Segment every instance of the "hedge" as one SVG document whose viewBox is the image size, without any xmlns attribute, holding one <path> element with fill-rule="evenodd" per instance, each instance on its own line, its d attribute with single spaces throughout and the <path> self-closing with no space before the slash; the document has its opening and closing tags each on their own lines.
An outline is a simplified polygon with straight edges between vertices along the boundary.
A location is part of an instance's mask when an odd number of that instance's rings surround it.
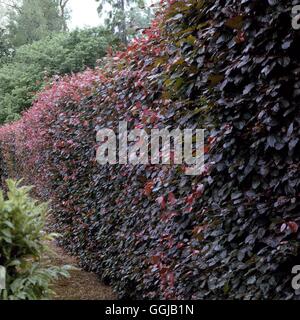
<svg viewBox="0 0 300 320">
<path fill-rule="evenodd" d="M 295 299 L 296 295 L 291 286 L 291 268 L 299 262 L 299 130 L 300 116 L 298 107 L 300 90 L 299 32 L 292 30 L 290 13 L 292 1 L 228 0 L 201 1 L 191 0 L 161 1 L 162 10 L 144 37 L 130 44 L 126 51 L 107 57 L 106 66 L 100 69 L 58 79 L 41 94 L 30 110 L 26 112 L 21 120 L 0 130 L 1 154 L 5 176 L 25 177 L 25 183 L 34 183 L 40 197 L 51 198 L 55 230 L 64 234 L 61 245 L 80 258 L 82 266 L 99 274 L 104 281 L 113 285 L 121 298 L 204 299 Z M 121 120 L 126 120 L 129 128 L 206 128 L 206 164 L 200 176 L 185 176 L 183 166 L 126 165 L 100 166 L 96 161 L 96 132 L 101 128 L 117 129 Z"/>
</svg>

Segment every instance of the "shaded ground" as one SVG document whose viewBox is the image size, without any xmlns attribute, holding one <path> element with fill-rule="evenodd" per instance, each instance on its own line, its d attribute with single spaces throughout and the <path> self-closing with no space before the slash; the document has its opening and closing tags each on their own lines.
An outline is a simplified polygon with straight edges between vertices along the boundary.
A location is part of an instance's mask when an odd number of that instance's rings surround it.
<svg viewBox="0 0 300 320">
<path fill-rule="evenodd" d="M 53 298 L 53 300 L 115 300 L 116 296 L 113 292 L 111 288 L 104 285 L 100 282 L 98 277 L 95 274 L 86 272 L 86 271 L 80 269 L 70 272 L 71 276 L 69 279 L 63 279 L 58 281 L 54 283 L 53 289 L 56 294 Z M 48 244 L 53 251 L 46 259 L 50 262 L 51 265 L 59 266 L 66 265 L 70 265 L 78 267 L 76 259 L 68 255 L 59 247 L 54 243 Z"/>
</svg>

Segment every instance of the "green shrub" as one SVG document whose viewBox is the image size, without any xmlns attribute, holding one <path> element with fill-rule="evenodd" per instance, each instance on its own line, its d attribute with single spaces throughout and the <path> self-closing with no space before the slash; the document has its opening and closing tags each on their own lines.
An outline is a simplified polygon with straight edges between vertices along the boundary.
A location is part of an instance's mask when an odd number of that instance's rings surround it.
<svg viewBox="0 0 300 320">
<path fill-rule="evenodd" d="M 61 268 L 55 267 L 42 267 L 41 258 L 48 249 L 44 241 L 53 240 L 56 235 L 52 234 L 50 235 L 44 232 L 45 219 L 47 211 L 47 204 L 39 204 L 29 196 L 30 187 L 19 187 L 20 184 L 8 179 L 7 184 L 8 188 L 7 199 L 4 199 L 3 192 L 0 190 L 0 265 L 6 268 L 6 289 L 0 292 L 0 299 L 9 300 L 35 300 L 48 298 L 52 292 L 49 286 L 52 280 L 56 279 L 60 276 L 67 277 L 69 267 L 67 266 Z"/>
<path fill-rule="evenodd" d="M 74 73 L 85 70 L 87 68 L 94 68 L 98 60 L 104 57 L 109 47 L 117 44 L 116 38 L 110 32 L 103 28 L 89 28 L 91 29 L 77 30 L 70 33 L 61 33 L 49 36 L 44 39 L 31 44 L 22 46 L 17 49 L 13 57 L 5 64 L 0 67 L 0 123 L 13 121 L 19 118 L 20 113 L 30 107 L 38 91 L 42 89 L 52 76 Z"/>
</svg>

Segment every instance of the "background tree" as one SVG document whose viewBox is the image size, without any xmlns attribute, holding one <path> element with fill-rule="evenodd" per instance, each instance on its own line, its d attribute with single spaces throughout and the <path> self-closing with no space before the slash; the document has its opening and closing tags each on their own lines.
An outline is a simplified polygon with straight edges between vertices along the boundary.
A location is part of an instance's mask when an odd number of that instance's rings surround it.
<svg viewBox="0 0 300 320">
<path fill-rule="evenodd" d="M 42 40 L 17 48 L 15 53 L 9 62 L 0 67 L 0 123 L 7 122 L 17 119 L 22 111 L 30 107 L 37 92 L 42 89 L 49 79 L 54 75 L 62 75 L 82 71 L 88 67 L 93 69 L 96 65 L 98 60 L 105 56 L 108 48 L 117 45 L 116 37 L 109 31 L 103 28 L 92 28 L 83 30 L 76 30 L 70 33 L 61 33 L 54 35 L 50 35 Z"/>
<path fill-rule="evenodd" d="M 4 32 L 4 28 L 0 27 L 0 62 L 4 53 L 5 55 Z M 0 26 L 4 25 L 3 24 L 3 20 L 5 15 L 4 7 L 0 2 Z"/>
<path fill-rule="evenodd" d="M 4 60 L 9 54 L 10 48 L 6 33 L 5 34 L 5 29 L 1 28 L 0 29 L 0 66 L 4 61 Z"/>
<path fill-rule="evenodd" d="M 69 0 L 57 0 L 58 2 L 59 10 L 61 19 L 62 19 L 63 26 L 63 30 L 64 32 L 68 31 L 67 19 L 68 21 L 70 17 L 70 12 L 68 8 L 68 6 Z"/>
<path fill-rule="evenodd" d="M 59 32 L 66 29 L 66 5 L 68 1 L 48 0 L 23 0 L 20 6 L 10 5 L 11 9 L 9 13 L 8 26 L 8 30 L 13 44 L 18 47 L 24 44 L 28 44 L 41 39 L 54 32 Z M 62 7 L 59 7 L 61 3 Z"/>
<path fill-rule="evenodd" d="M 11 50 L 11 47 L 9 41 L 8 34 L 7 34 L 5 26 L 6 18 L 7 11 L 5 6 L 0 2 L 0 66 L 10 54 Z"/>
<path fill-rule="evenodd" d="M 5 11 L 6 11 L 4 6 L 0 1 L 0 25 L 4 24 L 3 23 L 3 22 L 5 15 Z"/>
<path fill-rule="evenodd" d="M 149 7 L 146 11 L 145 6 L 146 0 L 96 0 L 99 4 L 98 11 L 101 16 L 105 17 L 105 22 L 108 27 L 116 34 L 125 45 L 127 45 L 129 38 L 136 33 L 136 29 L 148 27 L 151 17 L 151 10 Z"/>
<path fill-rule="evenodd" d="M 4 11 L 4 16 L 6 16 L 9 9 L 14 9 L 12 10 L 20 11 L 22 3 L 22 0 L 0 0 L 0 7 L 2 7 L 2 15 Z M 0 14 L 0 19 L 1 17 L 1 13 Z M 0 10 L 1 11 L 1 8 Z"/>
</svg>

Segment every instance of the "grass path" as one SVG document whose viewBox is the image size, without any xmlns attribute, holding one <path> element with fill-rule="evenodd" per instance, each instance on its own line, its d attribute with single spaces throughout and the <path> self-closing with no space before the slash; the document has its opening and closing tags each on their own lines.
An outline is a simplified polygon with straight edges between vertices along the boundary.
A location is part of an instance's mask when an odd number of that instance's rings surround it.
<svg viewBox="0 0 300 320">
<path fill-rule="evenodd" d="M 101 283 L 99 279 L 95 274 L 87 272 L 83 270 L 79 269 L 80 270 L 70 271 L 71 277 L 68 279 L 63 279 L 55 282 L 53 288 L 56 294 L 53 298 L 53 300 L 115 300 L 116 296 L 113 292 L 111 288 L 106 286 Z M 79 267 L 75 258 L 71 257 L 64 252 L 62 248 L 58 247 L 54 242 L 49 245 L 53 251 L 46 259 L 53 265 L 59 266 L 66 265 L 71 265 L 77 267 Z"/>
</svg>

